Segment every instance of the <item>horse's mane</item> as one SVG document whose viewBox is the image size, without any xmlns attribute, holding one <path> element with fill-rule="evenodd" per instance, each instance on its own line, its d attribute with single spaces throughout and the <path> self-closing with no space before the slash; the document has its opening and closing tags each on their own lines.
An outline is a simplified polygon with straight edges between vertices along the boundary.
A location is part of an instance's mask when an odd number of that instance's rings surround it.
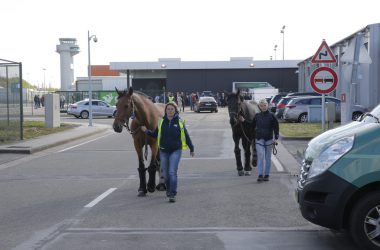
<svg viewBox="0 0 380 250">
<path fill-rule="evenodd" d="M 151 101 L 153 101 L 149 98 L 151 97 L 146 94 L 140 91 L 138 91 L 134 90 L 133 92 L 142 96 L 143 97 L 144 97 L 150 100 Z"/>
<path fill-rule="evenodd" d="M 248 101 L 243 101 L 241 105 L 243 113 L 244 113 L 245 119 L 252 121 L 257 113 L 259 113 L 259 109 L 256 102 Z"/>
<path fill-rule="evenodd" d="M 149 96 L 141 92 L 135 91 L 134 90 L 132 97 L 136 110 L 136 116 L 139 116 L 143 123 L 147 125 L 154 126 L 158 123 L 158 119 L 164 115 L 164 107 L 156 105 L 152 101 L 149 97 Z"/>
</svg>

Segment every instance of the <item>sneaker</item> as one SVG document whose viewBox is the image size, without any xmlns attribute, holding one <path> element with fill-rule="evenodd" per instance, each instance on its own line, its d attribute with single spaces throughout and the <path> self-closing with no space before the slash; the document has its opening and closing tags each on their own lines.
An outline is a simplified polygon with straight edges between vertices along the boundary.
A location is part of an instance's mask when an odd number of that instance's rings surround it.
<svg viewBox="0 0 380 250">
<path fill-rule="evenodd" d="M 265 175 L 263 179 L 263 181 L 269 181 L 269 175 Z"/>
<path fill-rule="evenodd" d="M 176 202 L 176 198 L 174 196 L 170 196 L 172 197 L 169 197 L 169 202 L 173 203 Z"/>
<path fill-rule="evenodd" d="M 249 171 L 245 171 L 244 175 L 246 176 L 250 176 L 251 174 L 251 172 Z"/>
<path fill-rule="evenodd" d="M 244 176 L 244 171 L 240 170 L 239 172 L 238 170 L 238 176 Z"/>
<path fill-rule="evenodd" d="M 263 176 L 261 175 L 259 175 L 257 180 L 258 182 L 262 182 L 263 180 Z"/>
</svg>

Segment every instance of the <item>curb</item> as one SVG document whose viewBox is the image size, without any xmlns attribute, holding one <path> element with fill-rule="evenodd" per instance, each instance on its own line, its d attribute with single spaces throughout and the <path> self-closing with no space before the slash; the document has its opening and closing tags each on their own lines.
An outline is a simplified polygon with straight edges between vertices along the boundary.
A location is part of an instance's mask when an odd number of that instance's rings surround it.
<svg viewBox="0 0 380 250">
<path fill-rule="evenodd" d="M 279 133 L 281 141 L 282 140 L 308 140 L 308 141 L 314 138 L 314 137 L 307 136 L 301 137 L 295 137 L 289 136 L 285 136 L 280 133 Z"/>
<path fill-rule="evenodd" d="M 315 137 L 292 137 L 284 136 L 280 135 L 280 139 L 283 140 L 300 140 L 309 141 Z"/>
<path fill-rule="evenodd" d="M 19 146 L 15 145 L 3 148 L 0 148 L 0 153 L 5 153 L 26 154 L 32 154 L 46 149 L 64 144 L 75 140 L 91 136 L 98 133 L 103 132 L 107 130 L 107 128 L 102 128 L 95 131 L 90 131 L 92 132 L 82 134 L 65 139 L 58 140 L 55 142 L 50 143 L 34 147 L 23 146 Z"/>
</svg>

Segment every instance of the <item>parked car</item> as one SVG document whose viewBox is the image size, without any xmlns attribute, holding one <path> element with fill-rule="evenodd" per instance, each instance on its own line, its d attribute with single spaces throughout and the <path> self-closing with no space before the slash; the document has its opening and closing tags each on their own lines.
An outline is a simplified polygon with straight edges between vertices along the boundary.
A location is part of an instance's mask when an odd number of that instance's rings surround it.
<svg viewBox="0 0 380 250">
<path fill-rule="evenodd" d="M 202 97 L 206 96 L 213 97 L 214 97 L 214 93 L 213 95 L 212 91 L 203 91 L 201 94 Z"/>
<path fill-rule="evenodd" d="M 369 113 L 366 113 L 358 120 L 328 131 L 316 137 L 308 143 L 297 180 L 296 196 L 302 216 L 307 220 L 318 225 L 336 230 L 344 230 L 348 232 L 360 249 L 379 249 L 380 243 L 379 229 L 380 213 L 380 185 L 379 180 L 380 166 L 379 162 L 380 158 L 380 104 Z"/>
<path fill-rule="evenodd" d="M 284 93 L 282 94 L 278 94 L 273 96 L 268 103 L 269 103 L 269 108 L 272 113 L 276 113 L 277 103 L 285 96 L 287 95 Z"/>
<path fill-rule="evenodd" d="M 283 115 L 283 119 L 287 121 L 302 122 L 308 122 L 308 109 L 309 105 L 322 105 L 322 96 L 307 96 L 305 97 L 295 97 L 289 101 L 285 108 Z M 334 102 L 336 108 L 335 112 L 336 116 L 335 120 L 340 122 L 341 112 L 341 101 L 335 97 L 327 96 L 325 98 L 325 102 Z M 352 105 L 352 120 L 358 119 L 361 115 L 367 111 L 366 107 L 359 105 Z"/>
<path fill-rule="evenodd" d="M 116 112 L 116 106 L 113 106 L 101 100 L 92 99 L 92 115 L 95 116 L 106 116 L 111 118 L 111 117 L 115 116 Z M 89 116 L 89 101 L 90 100 L 86 99 L 75 103 L 68 106 L 67 114 L 75 116 L 76 118 L 80 118 L 87 119 Z"/>
<path fill-rule="evenodd" d="M 205 111 L 218 112 L 217 102 L 216 101 L 214 97 L 204 96 L 205 97 L 200 97 L 195 104 L 194 109 L 195 112 Z"/>
<path fill-rule="evenodd" d="M 275 116 L 280 119 L 283 119 L 283 114 L 286 106 L 290 100 L 294 98 L 295 97 L 282 97 L 279 101 L 276 106 L 276 109 Z"/>
<path fill-rule="evenodd" d="M 321 94 L 314 92 L 295 92 L 291 93 L 289 93 L 285 96 L 321 96 Z"/>
</svg>

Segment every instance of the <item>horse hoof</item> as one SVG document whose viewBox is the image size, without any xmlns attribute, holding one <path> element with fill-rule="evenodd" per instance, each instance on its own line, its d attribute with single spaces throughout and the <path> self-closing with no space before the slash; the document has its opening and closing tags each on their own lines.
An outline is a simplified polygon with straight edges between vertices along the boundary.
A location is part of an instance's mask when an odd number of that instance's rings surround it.
<svg viewBox="0 0 380 250">
<path fill-rule="evenodd" d="M 145 197 L 146 196 L 146 192 L 142 191 L 139 191 L 138 193 L 138 197 Z"/>
<path fill-rule="evenodd" d="M 152 186 L 148 186 L 147 190 L 148 188 L 148 192 L 152 193 L 155 192 L 155 188 L 154 185 Z"/>
<path fill-rule="evenodd" d="M 163 183 L 161 183 L 157 185 L 156 188 L 158 191 L 165 191 L 166 189 L 166 185 Z"/>
</svg>

